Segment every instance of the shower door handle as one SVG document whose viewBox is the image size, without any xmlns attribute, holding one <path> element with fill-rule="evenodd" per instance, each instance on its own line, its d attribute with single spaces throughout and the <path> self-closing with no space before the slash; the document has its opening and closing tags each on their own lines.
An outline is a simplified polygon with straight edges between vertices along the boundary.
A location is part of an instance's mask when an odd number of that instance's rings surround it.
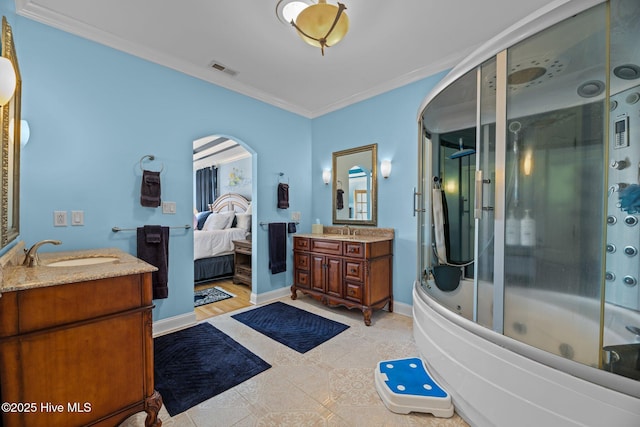
<svg viewBox="0 0 640 427">
<path fill-rule="evenodd" d="M 413 193 L 413 214 L 414 218 L 416 216 L 416 212 L 424 212 L 427 210 L 423 209 L 418 209 L 417 206 L 417 197 L 422 195 L 422 193 L 421 192 L 417 192 L 417 190 L 414 186 Z"/>
<path fill-rule="evenodd" d="M 482 219 L 483 203 L 483 171 L 479 169 L 475 171 L 475 192 L 474 215 L 474 219 Z"/>
</svg>

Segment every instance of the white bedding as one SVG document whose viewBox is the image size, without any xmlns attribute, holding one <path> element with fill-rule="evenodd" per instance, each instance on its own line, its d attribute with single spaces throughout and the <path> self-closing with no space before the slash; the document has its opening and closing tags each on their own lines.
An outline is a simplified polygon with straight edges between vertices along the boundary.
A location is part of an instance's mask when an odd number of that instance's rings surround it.
<svg viewBox="0 0 640 427">
<path fill-rule="evenodd" d="M 229 254 L 233 253 L 234 249 L 233 240 L 245 240 L 249 232 L 241 228 L 227 228 L 229 229 L 207 231 L 199 230 L 194 230 L 194 260 Z"/>
</svg>

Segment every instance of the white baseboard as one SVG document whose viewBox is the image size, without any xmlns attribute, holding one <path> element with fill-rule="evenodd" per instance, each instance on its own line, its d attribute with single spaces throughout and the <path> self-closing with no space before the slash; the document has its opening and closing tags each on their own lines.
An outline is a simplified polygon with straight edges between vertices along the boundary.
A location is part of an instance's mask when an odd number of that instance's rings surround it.
<svg viewBox="0 0 640 427">
<path fill-rule="evenodd" d="M 153 322 L 153 336 L 154 338 L 158 336 L 177 331 L 195 325 L 197 322 L 195 312 L 191 312 L 159 320 Z"/>
<path fill-rule="evenodd" d="M 153 337 L 156 337 L 180 330 L 197 324 L 195 312 L 191 312 L 159 320 L 153 322 Z M 290 289 L 288 286 L 268 292 L 259 294 L 251 293 L 250 302 L 255 305 L 263 304 L 277 300 L 283 297 L 290 296 Z M 412 305 L 394 301 L 394 313 L 410 317 L 412 316 Z"/>
<path fill-rule="evenodd" d="M 399 302 L 394 300 L 393 311 L 394 313 L 402 315 L 409 317 L 413 317 L 413 306 L 405 303 Z"/>
<path fill-rule="evenodd" d="M 250 302 L 256 305 L 263 304 L 269 302 L 274 301 L 286 296 L 291 295 L 290 287 L 284 287 L 275 290 L 264 293 L 258 294 L 252 293 L 250 297 Z"/>
</svg>

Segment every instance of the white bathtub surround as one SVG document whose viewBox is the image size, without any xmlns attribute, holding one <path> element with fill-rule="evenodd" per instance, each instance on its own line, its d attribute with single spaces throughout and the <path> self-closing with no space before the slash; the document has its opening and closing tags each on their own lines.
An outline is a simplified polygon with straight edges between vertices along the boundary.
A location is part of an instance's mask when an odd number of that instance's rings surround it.
<svg viewBox="0 0 640 427">
<path fill-rule="evenodd" d="M 416 344 L 432 375 L 451 395 L 457 412 L 472 425 L 477 426 L 615 426 L 640 426 L 640 399 L 627 394 L 621 393 L 579 378 L 576 374 L 588 374 L 601 383 L 614 380 L 619 388 L 638 389 L 636 381 L 586 366 L 534 348 L 491 331 L 446 310 L 424 293 L 419 285 L 414 284 L 414 336 Z M 534 354 L 542 360 L 557 364 L 562 371 L 516 353 L 516 349 Z M 480 335 L 490 336 L 500 344 L 496 344 Z M 574 376 L 565 372 L 575 372 Z"/>
</svg>

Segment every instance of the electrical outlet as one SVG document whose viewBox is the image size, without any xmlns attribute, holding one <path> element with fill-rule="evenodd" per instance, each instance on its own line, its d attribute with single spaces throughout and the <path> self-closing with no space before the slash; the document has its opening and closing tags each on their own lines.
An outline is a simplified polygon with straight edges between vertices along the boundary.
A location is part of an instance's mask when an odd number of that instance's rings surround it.
<svg viewBox="0 0 640 427">
<path fill-rule="evenodd" d="M 176 202 L 172 202 L 166 201 L 168 202 L 162 202 L 162 213 L 165 214 L 175 214 L 176 212 Z"/>
<path fill-rule="evenodd" d="M 67 212 L 65 211 L 54 211 L 54 226 L 67 226 Z"/>
<path fill-rule="evenodd" d="M 84 225 L 84 212 L 82 211 L 71 211 L 71 225 L 74 226 L 80 226 Z"/>
<path fill-rule="evenodd" d="M 293 221 L 297 221 L 299 222 L 301 217 L 301 213 L 299 212 L 292 212 L 291 215 L 291 220 Z"/>
</svg>

